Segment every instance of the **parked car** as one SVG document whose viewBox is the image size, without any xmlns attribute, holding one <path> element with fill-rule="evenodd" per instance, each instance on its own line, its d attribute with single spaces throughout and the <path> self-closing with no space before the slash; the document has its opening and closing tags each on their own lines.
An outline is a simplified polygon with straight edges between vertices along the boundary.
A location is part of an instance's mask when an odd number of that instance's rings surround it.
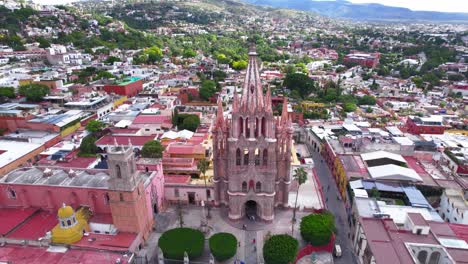
<svg viewBox="0 0 468 264">
<path fill-rule="evenodd" d="M 340 245 L 336 244 L 334 250 L 334 255 L 337 257 L 341 257 L 342 255 L 342 250 Z"/>
</svg>

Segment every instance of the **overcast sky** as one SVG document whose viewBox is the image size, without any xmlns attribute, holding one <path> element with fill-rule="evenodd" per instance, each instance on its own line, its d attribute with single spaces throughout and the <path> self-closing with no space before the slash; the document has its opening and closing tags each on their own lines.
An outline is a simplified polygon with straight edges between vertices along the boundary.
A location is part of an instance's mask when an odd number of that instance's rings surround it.
<svg viewBox="0 0 468 264">
<path fill-rule="evenodd" d="M 463 12 L 468 13 L 468 0 L 347 0 L 354 3 L 378 3 L 386 5 L 391 6 L 405 7 L 414 10 L 441 11 L 442 12 Z M 62 4 L 71 2 L 74 0 L 32 0 L 38 3 L 49 4 Z"/>
<path fill-rule="evenodd" d="M 444 12 L 464 12 L 468 13 L 468 0 L 349 0 L 350 2 L 357 3 L 378 3 L 390 6 L 406 7 L 412 10 L 437 11 Z"/>
</svg>

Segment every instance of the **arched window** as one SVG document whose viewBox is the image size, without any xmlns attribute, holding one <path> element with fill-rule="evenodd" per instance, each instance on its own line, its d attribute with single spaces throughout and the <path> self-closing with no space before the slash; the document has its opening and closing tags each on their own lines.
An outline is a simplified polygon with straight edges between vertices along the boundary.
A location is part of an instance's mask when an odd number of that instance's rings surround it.
<svg viewBox="0 0 468 264">
<path fill-rule="evenodd" d="M 239 165 L 237 166 L 241 165 L 241 151 L 242 150 L 238 149 L 236 151 L 236 165 Z"/>
<path fill-rule="evenodd" d="M 61 221 L 61 226 L 64 227 L 66 226 L 64 221 Z"/>
<path fill-rule="evenodd" d="M 239 117 L 239 130 L 238 132 L 239 136 L 243 135 L 244 131 L 243 133 L 244 122 L 242 117 Z"/>
<path fill-rule="evenodd" d="M 249 118 L 246 118 L 245 121 L 245 125 L 246 133 L 245 135 L 248 139 L 250 136 L 250 129 L 249 122 Z"/>
<path fill-rule="evenodd" d="M 244 165 L 248 165 L 249 163 L 249 153 L 248 149 L 245 149 L 244 152 Z"/>
<path fill-rule="evenodd" d="M 108 193 L 105 193 L 104 196 L 104 204 L 107 205 L 109 204 L 110 198 Z"/>
<path fill-rule="evenodd" d="M 124 201 L 124 198 L 123 193 L 119 193 L 119 195 L 120 201 Z"/>
<path fill-rule="evenodd" d="M 264 136 L 265 138 L 266 134 L 266 121 L 265 117 L 262 117 L 261 126 L 261 132 L 262 136 Z"/>
<path fill-rule="evenodd" d="M 265 149 L 263 151 L 263 164 L 265 167 L 268 163 L 268 151 L 269 150 Z"/>
<path fill-rule="evenodd" d="M 260 130 L 259 125 L 260 125 L 259 118 L 256 118 L 255 127 L 255 137 L 256 139 L 259 135 L 259 128 Z"/>
<path fill-rule="evenodd" d="M 255 148 L 255 164 L 256 166 L 260 165 L 260 155 L 258 147 L 256 150 Z"/>
<path fill-rule="evenodd" d="M 261 190 L 261 183 L 259 182 L 257 182 L 255 187 L 255 191 L 258 192 L 262 191 Z"/>
<path fill-rule="evenodd" d="M 71 220 L 67 220 L 67 225 L 69 226 L 73 225 L 72 224 Z"/>
<path fill-rule="evenodd" d="M 423 250 L 419 252 L 417 256 L 417 258 L 419 262 L 419 263 L 424 264 L 426 263 L 428 253 L 427 255 L 427 251 Z"/>
<path fill-rule="evenodd" d="M 430 256 L 428 264 L 437 264 L 439 263 L 440 257 L 441 256 L 440 252 L 434 251 Z"/>
<path fill-rule="evenodd" d="M 116 165 L 116 174 L 117 178 L 122 178 L 120 165 Z"/>
<path fill-rule="evenodd" d="M 244 181 L 242 184 L 242 192 L 247 192 L 247 183 Z"/>
<path fill-rule="evenodd" d="M 16 199 L 17 197 L 15 190 L 11 188 L 8 188 L 7 190 L 9 198 L 12 199 Z"/>
</svg>

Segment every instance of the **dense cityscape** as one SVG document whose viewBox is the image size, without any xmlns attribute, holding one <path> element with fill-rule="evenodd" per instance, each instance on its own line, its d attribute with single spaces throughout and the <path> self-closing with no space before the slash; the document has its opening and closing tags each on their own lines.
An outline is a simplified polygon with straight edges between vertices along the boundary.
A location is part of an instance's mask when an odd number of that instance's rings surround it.
<svg viewBox="0 0 468 264">
<path fill-rule="evenodd" d="M 251 4 L 235 0 L 136 0 L 80 1 L 59 5 L 43 5 L 38 1 L 0 0 L 0 263 L 143 263 L 174 264 L 178 263 L 269 264 L 443 264 L 468 263 L 468 22 L 466 13 L 454 13 L 453 21 L 444 21 L 451 13 L 440 13 L 434 21 L 405 18 L 398 20 L 385 13 L 382 20 L 341 18 L 312 12 Z"/>
</svg>

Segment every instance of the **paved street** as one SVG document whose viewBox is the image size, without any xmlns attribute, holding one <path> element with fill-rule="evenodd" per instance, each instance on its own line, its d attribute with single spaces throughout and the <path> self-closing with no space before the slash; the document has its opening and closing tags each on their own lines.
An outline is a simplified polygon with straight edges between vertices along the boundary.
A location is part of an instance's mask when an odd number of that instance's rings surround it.
<svg viewBox="0 0 468 264">
<path fill-rule="evenodd" d="M 341 263 L 346 264 L 357 263 L 356 260 L 355 255 L 352 250 L 351 240 L 347 237 L 350 231 L 346 213 L 344 203 L 340 200 L 337 199 L 338 191 L 334 180 L 328 167 L 325 162 L 321 163 L 321 155 L 317 152 L 312 152 L 312 156 L 314 160 L 316 170 L 323 189 L 328 210 L 335 215 L 335 221 L 337 229 L 336 239 L 336 243 L 341 246 L 343 253 L 342 258 L 335 258 L 335 263 Z M 329 190 L 327 192 L 327 186 L 330 186 Z"/>
</svg>

